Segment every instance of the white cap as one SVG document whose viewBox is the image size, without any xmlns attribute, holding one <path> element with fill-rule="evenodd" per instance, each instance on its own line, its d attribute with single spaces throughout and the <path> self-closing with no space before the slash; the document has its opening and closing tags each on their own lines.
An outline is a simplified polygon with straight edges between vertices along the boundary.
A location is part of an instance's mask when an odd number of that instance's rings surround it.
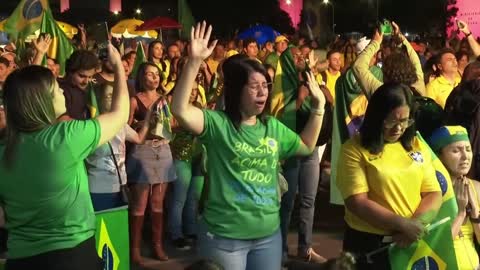
<svg viewBox="0 0 480 270">
<path fill-rule="evenodd" d="M 363 38 L 359 39 L 356 45 L 356 50 L 357 54 L 362 52 L 370 42 L 371 40 L 366 37 L 361 37 Z"/>
</svg>

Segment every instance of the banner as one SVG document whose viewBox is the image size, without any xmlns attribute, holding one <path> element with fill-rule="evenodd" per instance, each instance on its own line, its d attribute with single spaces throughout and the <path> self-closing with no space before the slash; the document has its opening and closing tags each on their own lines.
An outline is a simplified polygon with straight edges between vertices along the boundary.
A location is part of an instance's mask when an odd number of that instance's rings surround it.
<svg viewBox="0 0 480 270">
<path fill-rule="evenodd" d="M 465 21 L 468 25 L 474 37 L 480 37 L 480 6 L 478 0 L 456 0 L 456 4 L 448 6 L 448 10 L 458 9 L 456 16 L 459 20 Z M 451 17 L 447 23 L 447 36 L 451 37 L 453 31 L 456 31 L 458 28 L 454 20 L 456 17 Z M 463 38 L 462 34 L 459 38 Z"/>
<path fill-rule="evenodd" d="M 128 215 L 128 206 L 122 206 L 124 207 L 115 208 L 102 211 L 96 212 L 96 234 L 95 236 L 98 256 L 104 260 L 105 264 L 104 270 L 130 270 L 129 251 Z"/>
</svg>

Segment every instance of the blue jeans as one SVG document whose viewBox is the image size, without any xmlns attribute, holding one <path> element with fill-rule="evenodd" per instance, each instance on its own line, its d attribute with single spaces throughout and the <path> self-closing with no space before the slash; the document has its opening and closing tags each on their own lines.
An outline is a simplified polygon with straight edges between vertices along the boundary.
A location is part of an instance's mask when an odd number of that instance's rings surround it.
<svg viewBox="0 0 480 270">
<path fill-rule="evenodd" d="M 312 234 L 314 215 L 314 209 L 320 174 L 320 167 L 319 162 L 318 147 L 316 147 L 314 152 L 310 155 L 302 158 L 297 158 L 295 165 L 284 169 L 283 174 L 288 183 L 288 190 L 282 197 L 280 214 L 281 216 L 281 228 L 283 241 L 282 244 L 284 252 L 288 252 L 287 238 L 289 229 L 291 215 L 293 208 L 296 194 L 298 189 L 300 204 L 299 215 L 298 238 L 298 251 L 305 252 L 312 246 Z"/>
<path fill-rule="evenodd" d="M 197 228 L 197 217 L 198 203 L 203 185 L 203 176 L 195 176 L 199 174 L 195 171 L 197 164 L 193 164 L 190 162 L 175 160 L 174 164 L 176 168 L 177 180 L 172 183 L 173 191 L 169 212 L 169 231 L 173 240 L 185 237 L 184 236 L 183 231 L 184 228 L 187 235 L 192 235 L 196 234 Z"/>
<path fill-rule="evenodd" d="M 282 253 L 281 246 L 281 235 L 280 230 L 269 236 L 257 239 L 245 240 L 232 239 L 219 236 L 208 231 L 207 226 L 204 222 L 200 222 L 199 245 L 198 250 L 199 254 L 202 259 L 209 259 L 223 266 L 227 270 L 281 270 L 281 257 Z"/>
<path fill-rule="evenodd" d="M 90 193 L 94 210 L 95 212 L 118 207 L 126 205 L 125 204 L 122 199 L 122 195 L 120 191 L 115 193 Z"/>
</svg>

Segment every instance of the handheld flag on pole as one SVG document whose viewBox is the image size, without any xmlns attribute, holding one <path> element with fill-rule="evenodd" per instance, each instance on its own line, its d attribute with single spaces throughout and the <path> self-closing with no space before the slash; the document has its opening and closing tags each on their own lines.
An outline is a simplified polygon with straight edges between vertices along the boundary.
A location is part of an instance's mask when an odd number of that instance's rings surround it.
<svg viewBox="0 0 480 270">
<path fill-rule="evenodd" d="M 181 37 L 187 39 L 191 38 L 190 37 L 190 30 L 194 24 L 195 20 L 193 16 L 190 8 L 187 2 L 187 0 L 179 0 L 178 3 L 178 21 L 182 24 Z"/>
<path fill-rule="evenodd" d="M 21 0 L 19 4 L 5 23 L 4 27 L 6 32 L 9 34 L 11 40 L 17 41 L 18 40 L 23 40 L 40 28 L 43 13 L 49 9 L 48 0 Z"/>
<path fill-rule="evenodd" d="M 136 56 L 135 60 L 130 77 L 134 79 L 136 78 L 136 75 L 138 71 L 139 66 L 143 63 L 147 61 L 146 58 L 142 43 L 140 42 L 141 41 L 137 42 Z"/>
</svg>

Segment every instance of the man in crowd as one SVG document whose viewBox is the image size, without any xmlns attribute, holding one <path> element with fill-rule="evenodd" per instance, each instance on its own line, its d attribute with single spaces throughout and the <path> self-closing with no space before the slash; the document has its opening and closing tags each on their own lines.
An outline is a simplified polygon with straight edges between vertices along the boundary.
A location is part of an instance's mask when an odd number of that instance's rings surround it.
<svg viewBox="0 0 480 270">
<path fill-rule="evenodd" d="M 59 81 L 60 88 L 64 90 L 67 114 L 74 119 L 87 119 L 92 118 L 88 109 L 88 94 L 90 82 L 95 74 L 95 71 L 98 65 L 98 58 L 93 52 L 84 50 L 76 50 L 66 62 L 66 74 L 65 78 Z"/>
<path fill-rule="evenodd" d="M 276 37 L 275 42 L 275 51 L 271 53 L 266 57 L 265 62 L 266 64 L 270 65 L 274 68 L 276 68 L 280 55 L 287 49 L 289 40 L 284 36 L 280 35 Z"/>
<path fill-rule="evenodd" d="M 439 73 L 439 76 L 429 83 L 426 87 L 426 92 L 427 96 L 433 99 L 443 108 L 444 108 L 447 99 L 451 92 L 460 82 L 461 78 L 458 71 L 458 64 L 455 56 L 455 52 L 451 49 L 446 48 L 441 51 L 438 55 L 436 66 Z"/>
<path fill-rule="evenodd" d="M 244 53 L 251 59 L 261 62 L 258 58 L 258 54 L 259 50 L 257 41 L 256 40 L 252 38 L 249 38 L 244 41 Z"/>
</svg>

